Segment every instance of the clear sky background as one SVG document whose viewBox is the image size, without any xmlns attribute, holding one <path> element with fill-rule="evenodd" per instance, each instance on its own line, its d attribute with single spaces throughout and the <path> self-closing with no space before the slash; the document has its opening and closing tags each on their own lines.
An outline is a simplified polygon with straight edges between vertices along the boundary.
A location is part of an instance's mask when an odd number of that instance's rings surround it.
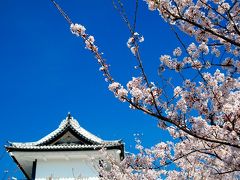
<svg viewBox="0 0 240 180">
<path fill-rule="evenodd" d="M 157 121 L 141 112 L 131 110 L 126 103 L 120 103 L 108 89 L 98 65 L 92 54 L 84 48 L 82 40 L 72 35 L 66 22 L 49 0 L 26 0 L 22 1 L 16 0 L 0 0 L 0 81 L 1 85 L 0 92 L 0 119 L 1 123 L 0 130 L 0 179 L 4 179 L 4 170 L 9 169 L 8 176 L 22 177 L 12 160 L 5 151 L 4 146 L 9 141 L 24 142 L 37 140 L 56 129 L 62 120 L 71 112 L 72 116 L 78 120 L 81 126 L 103 139 L 123 139 L 126 144 L 126 151 L 134 151 L 134 133 L 142 133 L 143 144 L 148 147 L 160 141 L 166 141 L 169 137 L 166 133 L 157 128 Z M 95 0 L 91 1 L 75 0 L 59 0 L 57 1 L 69 15 L 73 21 L 85 25 L 88 34 L 93 34 L 100 51 L 104 52 L 104 56 L 111 65 L 110 69 L 115 80 L 125 84 L 134 76 L 138 76 L 139 72 L 134 69 L 136 62 L 126 44 L 130 34 L 125 24 L 121 19 L 119 14 L 114 8 L 111 0 Z M 178 44 L 176 39 L 166 23 L 162 20 L 157 11 L 153 12 L 149 11 L 144 1 L 140 0 L 136 31 L 144 36 L 145 40 L 141 47 L 142 58 L 148 75 L 152 76 L 150 80 L 156 82 L 160 80 L 157 76 L 157 68 L 161 54 L 170 53 Z M 130 19 L 133 20 L 135 0 L 129 1 L 123 1 Z"/>
</svg>

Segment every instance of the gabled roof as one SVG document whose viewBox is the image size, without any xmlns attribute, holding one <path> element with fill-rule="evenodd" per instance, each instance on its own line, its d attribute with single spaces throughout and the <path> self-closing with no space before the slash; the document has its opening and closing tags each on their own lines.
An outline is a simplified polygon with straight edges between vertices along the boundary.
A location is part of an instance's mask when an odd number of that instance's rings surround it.
<svg viewBox="0 0 240 180">
<path fill-rule="evenodd" d="M 100 138 L 94 135 L 80 126 L 76 119 L 74 119 L 69 113 L 68 116 L 61 123 L 58 128 L 46 136 L 39 140 L 34 142 L 18 143 L 20 142 L 9 142 L 9 146 L 5 146 L 8 151 L 15 150 L 70 150 L 91 149 L 97 149 L 100 147 L 115 147 L 123 144 L 121 140 L 109 141 L 103 140 Z"/>
<path fill-rule="evenodd" d="M 43 156 L 45 157 L 46 154 L 52 153 L 63 154 L 71 152 L 71 153 L 84 154 L 84 152 L 98 150 L 105 148 L 109 150 L 120 150 L 120 159 L 123 159 L 124 155 L 124 145 L 121 140 L 109 141 L 103 140 L 89 132 L 79 125 L 76 119 L 75 119 L 69 114 L 60 124 L 58 128 L 38 141 L 21 143 L 17 142 L 9 142 L 9 146 L 4 146 L 24 174 L 27 179 L 32 179 L 32 174 L 33 164 L 32 164 L 35 159 L 37 154 L 42 157 Z"/>
</svg>

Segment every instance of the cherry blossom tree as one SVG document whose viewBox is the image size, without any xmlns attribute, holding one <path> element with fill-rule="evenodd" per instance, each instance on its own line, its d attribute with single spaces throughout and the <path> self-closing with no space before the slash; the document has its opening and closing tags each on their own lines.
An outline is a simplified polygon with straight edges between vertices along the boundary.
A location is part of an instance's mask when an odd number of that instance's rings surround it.
<svg viewBox="0 0 240 180">
<path fill-rule="evenodd" d="M 83 25 L 73 23 L 56 2 L 52 0 L 54 4 L 69 23 L 71 32 L 75 35 L 83 39 L 87 49 L 91 51 L 99 64 L 109 88 L 120 101 L 128 103 L 132 109 L 139 110 L 157 119 L 159 128 L 168 131 L 173 138 L 172 142 L 161 142 L 149 149 L 143 147 L 137 138 L 136 148 L 140 150 L 138 154 L 129 155 L 120 163 L 113 160 L 110 156 L 106 155 L 108 161 L 111 165 L 111 170 L 105 170 L 104 166 L 99 170 L 103 179 L 220 179 L 240 179 L 240 80 L 239 76 L 240 70 L 240 0 L 144 0 L 150 11 L 158 11 L 161 18 L 166 21 L 180 43 L 182 47 L 176 47 L 171 55 L 161 55 L 158 70 L 162 83 L 157 85 L 146 75 L 139 48 L 144 39 L 135 30 L 138 0 L 136 0 L 135 18 L 132 26 L 124 10 L 123 3 L 119 0 L 113 1 L 116 8 L 127 25 L 131 35 L 127 42 L 127 46 L 137 61 L 137 67 L 141 75 L 133 78 L 125 85 L 115 81 L 109 70 L 109 66 L 104 59 L 96 44 L 93 36 L 89 35 Z M 189 44 L 184 43 L 176 28 L 192 37 L 193 42 Z M 173 83 L 168 78 L 170 73 L 179 76 L 181 82 Z"/>
</svg>

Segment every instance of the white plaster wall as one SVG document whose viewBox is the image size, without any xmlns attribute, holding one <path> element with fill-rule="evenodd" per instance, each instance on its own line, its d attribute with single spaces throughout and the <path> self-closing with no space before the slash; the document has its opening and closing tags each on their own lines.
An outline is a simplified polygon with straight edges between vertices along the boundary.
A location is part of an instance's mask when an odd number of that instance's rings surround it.
<svg viewBox="0 0 240 180">
<path fill-rule="evenodd" d="M 53 180 L 62 179 L 66 179 L 71 180 L 82 179 L 95 180 L 99 179 L 98 174 L 96 170 L 93 166 L 92 162 L 83 159 L 79 159 L 73 160 L 75 159 L 67 160 L 56 160 L 50 159 L 52 160 L 43 161 L 39 161 L 37 162 L 36 173 L 36 180 L 42 180 L 51 179 L 51 176 Z"/>
<path fill-rule="evenodd" d="M 31 158 L 37 159 L 36 174 L 35 179 L 38 180 L 97 180 L 99 179 L 97 170 L 94 168 L 99 165 L 98 159 L 102 159 L 102 155 L 97 151 L 64 151 L 60 152 L 41 152 L 33 154 Z M 108 150 L 108 153 L 112 154 L 115 159 L 120 162 L 119 150 Z M 95 160 L 91 159 L 94 158 Z"/>
</svg>

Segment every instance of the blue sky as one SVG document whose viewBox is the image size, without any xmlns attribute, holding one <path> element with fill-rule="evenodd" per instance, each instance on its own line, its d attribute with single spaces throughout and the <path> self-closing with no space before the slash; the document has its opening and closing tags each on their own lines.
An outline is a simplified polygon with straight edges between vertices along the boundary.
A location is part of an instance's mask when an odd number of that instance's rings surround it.
<svg viewBox="0 0 240 180">
<path fill-rule="evenodd" d="M 1 116 L 0 137 L 0 178 L 4 178 L 4 170 L 9 169 L 9 176 L 21 176 L 14 163 L 8 156 L 3 147 L 7 141 L 25 142 L 38 140 L 58 127 L 59 123 L 66 117 L 69 111 L 78 120 L 81 126 L 104 139 L 123 139 L 126 144 L 126 150 L 133 151 L 134 144 L 134 133 L 143 133 L 142 139 L 144 145 L 149 146 L 168 139 L 168 135 L 157 128 L 157 121 L 141 112 L 129 109 L 128 104 L 119 102 L 108 89 L 97 64 L 91 53 L 84 49 L 84 45 L 80 39 L 71 34 L 68 25 L 49 0 L 22 1 L 14 0 L 0 0 L 0 20 L 1 24 L 0 33 L 0 81 L 1 85 L 0 92 L 0 112 Z M 129 37 L 129 31 L 112 4 L 112 0 L 97 0 L 93 1 L 73 0 L 59 0 L 58 2 L 69 15 L 73 22 L 83 24 L 86 28 L 88 33 L 94 35 L 97 44 L 110 65 L 110 69 L 115 80 L 124 84 L 134 76 L 140 75 L 134 68 L 136 62 L 126 44 Z M 141 47 L 142 56 L 146 70 L 152 81 L 158 82 L 157 69 L 160 54 L 170 53 L 178 44 L 176 39 L 166 23 L 160 17 L 157 11 L 153 12 L 147 10 L 147 4 L 140 0 L 136 31 L 143 35 L 145 40 Z M 133 20 L 134 8 L 134 1 L 126 2 L 125 6 L 130 19 Z"/>
</svg>

